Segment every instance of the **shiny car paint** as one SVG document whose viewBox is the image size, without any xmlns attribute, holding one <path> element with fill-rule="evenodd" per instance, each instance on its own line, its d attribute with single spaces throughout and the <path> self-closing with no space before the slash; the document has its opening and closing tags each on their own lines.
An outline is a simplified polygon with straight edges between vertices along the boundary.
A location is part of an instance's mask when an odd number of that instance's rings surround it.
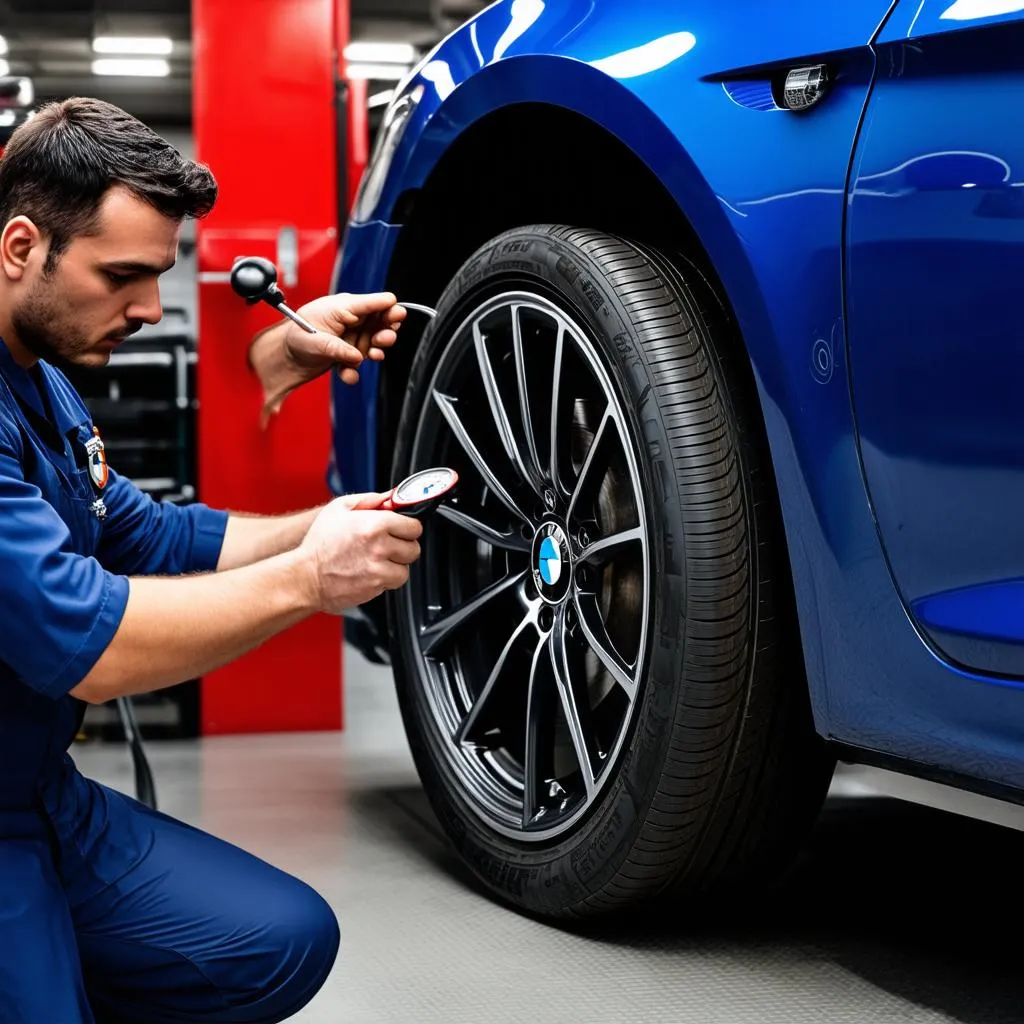
<svg viewBox="0 0 1024 1024">
<path fill-rule="evenodd" d="M 590 119 L 624 143 L 662 182 L 694 230 L 741 328 L 757 384 L 782 506 L 816 726 L 822 734 L 872 756 L 891 756 L 923 769 L 1024 789 L 1024 742 L 1018 726 L 1024 671 L 1024 546 L 1012 529 L 1024 490 L 1020 456 L 1024 440 L 1019 353 L 1024 218 L 1018 213 L 1024 162 L 1018 122 L 1024 75 L 1009 57 L 1024 39 L 1024 4 L 1006 0 L 865 0 L 849 4 L 614 0 L 501 0 L 444 41 L 402 86 L 424 85 L 423 95 L 399 142 L 379 200 L 367 219 L 348 226 L 336 287 L 350 291 L 384 288 L 402 224 L 391 222 L 401 195 L 424 185 L 445 152 L 470 126 L 503 107 L 528 102 L 554 104 Z M 376 487 L 377 367 L 369 367 L 355 391 L 335 383 L 333 487 L 347 491 Z M 823 102 L 799 115 L 778 108 L 772 82 L 785 68 L 827 62 L 833 84 Z"/>
</svg>

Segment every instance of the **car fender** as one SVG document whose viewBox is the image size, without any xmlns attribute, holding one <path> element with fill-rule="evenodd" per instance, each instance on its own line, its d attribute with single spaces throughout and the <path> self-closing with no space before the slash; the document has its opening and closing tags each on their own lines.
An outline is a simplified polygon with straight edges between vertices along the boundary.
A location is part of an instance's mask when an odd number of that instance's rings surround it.
<svg viewBox="0 0 1024 1024">
<path fill-rule="evenodd" d="M 485 68 L 454 91 L 431 116 L 406 154 L 405 166 L 391 175 L 405 190 L 424 186 L 453 142 L 478 121 L 506 108 L 521 104 L 550 103 L 552 94 L 558 97 L 557 107 L 594 121 L 624 144 L 665 186 L 693 228 L 734 303 L 743 306 L 743 317 L 750 335 L 763 338 L 772 331 L 742 236 L 729 221 L 726 209 L 702 170 L 695 164 L 687 148 L 648 105 L 622 83 L 583 63 L 567 57 L 533 55 L 510 58 Z"/>
</svg>

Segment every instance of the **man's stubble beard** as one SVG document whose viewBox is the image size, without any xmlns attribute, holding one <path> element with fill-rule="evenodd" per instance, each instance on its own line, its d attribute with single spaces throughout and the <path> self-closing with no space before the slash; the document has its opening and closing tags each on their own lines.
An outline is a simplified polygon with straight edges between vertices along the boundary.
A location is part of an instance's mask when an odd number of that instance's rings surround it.
<svg viewBox="0 0 1024 1024">
<path fill-rule="evenodd" d="M 63 316 L 56 283 L 50 275 L 43 275 L 12 315 L 12 324 L 18 340 L 34 356 L 58 367 L 77 366 L 83 365 L 80 357 L 91 348 L 90 340 L 78 329 L 71 316 Z"/>
</svg>

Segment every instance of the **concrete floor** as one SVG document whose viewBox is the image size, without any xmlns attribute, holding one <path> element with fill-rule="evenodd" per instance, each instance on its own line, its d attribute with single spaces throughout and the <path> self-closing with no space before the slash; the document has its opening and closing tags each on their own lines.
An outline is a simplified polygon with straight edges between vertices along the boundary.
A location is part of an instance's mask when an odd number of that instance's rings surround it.
<svg viewBox="0 0 1024 1024">
<path fill-rule="evenodd" d="M 161 809 L 238 844 L 312 883 L 335 907 L 342 923 L 343 949 L 332 975 L 318 997 L 292 1020 L 306 1024 L 426 1024 L 430 1022 L 696 1024 L 869 1024 L 1024 1023 L 1024 976 L 1014 938 L 1024 910 L 1019 881 L 1024 859 L 1024 833 L 865 793 L 871 784 L 858 769 L 842 769 L 803 859 L 778 897 L 743 921 L 691 930 L 667 921 L 583 938 L 534 922 L 493 904 L 469 879 L 437 828 L 412 766 L 387 670 L 375 668 L 351 652 L 347 655 L 346 732 L 330 734 L 216 738 L 198 743 L 149 743 Z M 85 773 L 132 793 L 131 763 L 121 746 L 94 744 L 75 747 L 76 759 Z"/>
</svg>

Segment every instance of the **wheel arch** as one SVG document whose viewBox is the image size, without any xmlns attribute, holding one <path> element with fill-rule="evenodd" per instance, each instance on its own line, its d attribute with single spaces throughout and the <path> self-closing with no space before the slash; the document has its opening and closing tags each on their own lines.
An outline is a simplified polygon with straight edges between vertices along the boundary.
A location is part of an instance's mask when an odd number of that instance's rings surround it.
<svg viewBox="0 0 1024 1024">
<path fill-rule="evenodd" d="M 696 270 L 725 314 L 743 380 L 743 391 L 772 467 L 770 439 L 760 389 L 784 386 L 784 374 L 773 345 L 769 316 L 753 271 L 713 192 L 675 138 L 645 106 L 635 117 L 618 110 L 633 126 L 628 134 L 643 138 L 662 166 L 673 168 L 677 180 L 664 181 L 645 158 L 617 135 L 581 112 L 547 103 L 519 102 L 506 105 L 473 121 L 444 151 L 421 186 L 398 195 L 391 219 L 402 225 L 387 273 L 387 289 L 409 300 L 433 305 L 463 262 L 483 243 L 507 230 L 533 223 L 564 223 L 608 232 L 656 249 Z M 416 316 L 383 367 L 379 387 L 377 434 L 378 479 L 388 479 L 397 426 L 421 322 Z M 557 154 L 550 160 L 494 161 L 481 170 L 481 154 L 501 153 L 512 138 L 520 152 Z M 771 483 L 791 586 L 795 581 L 782 518 L 779 489 L 774 474 Z M 799 633 L 795 636 L 795 656 L 803 657 Z M 794 626 L 799 631 L 796 604 L 792 601 Z M 698 206 L 698 216 L 690 216 L 691 203 Z M 681 193 L 688 200 L 686 209 L 677 198 Z"/>
<path fill-rule="evenodd" d="M 529 100 L 513 101 L 473 119 L 445 147 L 419 185 L 398 194 L 389 219 L 401 228 L 387 270 L 386 287 L 409 301 L 433 304 L 465 260 L 481 245 L 506 230 L 532 223 L 564 223 L 613 233 L 680 257 L 697 267 L 728 314 L 749 365 L 759 383 L 773 392 L 783 380 L 767 306 L 752 267 L 712 188 L 692 162 L 682 145 L 650 109 L 615 83 L 616 97 L 614 123 L 610 129 L 576 108 Z M 416 324 L 384 364 L 380 385 L 382 398 L 403 394 L 414 352 Z M 522 154 L 552 154 L 542 159 L 485 161 L 480 156 L 507 151 L 510 138 Z M 398 413 L 379 420 L 378 453 L 388 453 Z M 409 158 L 411 166 L 420 163 L 423 153 L 438 149 L 428 130 Z M 452 108 L 431 122 L 466 123 L 466 112 Z"/>
</svg>

